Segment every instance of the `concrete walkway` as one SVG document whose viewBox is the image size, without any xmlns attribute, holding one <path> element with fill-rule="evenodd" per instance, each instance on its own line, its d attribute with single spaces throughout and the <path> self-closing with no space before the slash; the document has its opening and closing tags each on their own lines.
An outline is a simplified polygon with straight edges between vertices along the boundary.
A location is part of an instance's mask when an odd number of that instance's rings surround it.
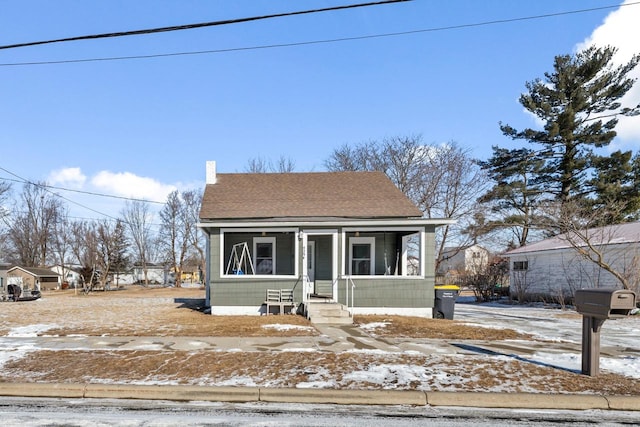
<svg viewBox="0 0 640 427">
<path fill-rule="evenodd" d="M 520 393 L 459 392 L 379 390 L 350 390 L 247 387 L 232 387 L 96 384 L 28 383 L 1 383 L 0 395 L 7 396 L 79 398 L 107 398 L 188 401 L 331 403 L 336 404 L 436 406 L 482 407 L 486 408 L 563 409 L 581 410 L 590 409 L 640 411 L 640 396 L 621 396 Z M 467 341 L 463 343 L 432 339 L 379 338 L 371 336 L 361 329 L 351 325 L 343 326 L 315 325 L 321 335 L 296 337 L 109 337 L 66 336 L 62 337 L 12 337 L 11 341 L 45 350 L 195 350 L 240 351 L 285 351 L 309 349 L 338 352 L 353 350 L 375 350 L 394 353 L 410 351 L 426 354 L 476 354 L 480 351 L 504 354 L 516 357 L 530 355 L 539 348 L 560 353 L 565 351 L 580 352 L 580 345 L 568 342 L 550 346 L 548 342 L 509 342 Z"/>
</svg>

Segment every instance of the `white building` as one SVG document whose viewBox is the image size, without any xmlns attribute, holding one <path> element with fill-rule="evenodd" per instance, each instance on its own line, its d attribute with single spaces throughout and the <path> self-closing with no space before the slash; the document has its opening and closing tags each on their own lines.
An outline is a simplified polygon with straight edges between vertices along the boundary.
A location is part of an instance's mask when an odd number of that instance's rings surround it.
<svg viewBox="0 0 640 427">
<path fill-rule="evenodd" d="M 622 287 L 621 280 L 592 260 L 599 257 L 624 279 L 633 290 L 637 291 L 640 274 L 640 223 L 636 222 L 586 230 L 568 235 L 564 234 L 512 250 L 503 255 L 509 259 L 511 292 L 519 298 L 545 298 L 561 302 L 571 299 L 576 289 L 606 287 Z"/>
<path fill-rule="evenodd" d="M 438 274 L 447 275 L 476 274 L 484 271 L 488 265 L 489 261 L 489 251 L 478 244 L 465 247 L 446 247 L 440 259 Z"/>
</svg>

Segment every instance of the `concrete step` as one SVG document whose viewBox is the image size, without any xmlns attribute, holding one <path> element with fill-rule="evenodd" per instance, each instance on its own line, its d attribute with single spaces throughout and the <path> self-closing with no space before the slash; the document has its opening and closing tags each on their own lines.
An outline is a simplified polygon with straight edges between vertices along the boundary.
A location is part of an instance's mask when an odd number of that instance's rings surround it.
<svg viewBox="0 0 640 427">
<path fill-rule="evenodd" d="M 312 323 L 323 324 L 335 324 L 339 325 L 352 324 L 353 320 L 350 314 L 343 305 L 336 303 L 308 303 L 306 309 L 307 317 Z"/>
<path fill-rule="evenodd" d="M 308 318 L 312 323 L 320 325 L 353 325 L 353 320 L 351 317 L 333 316 L 328 317 L 326 316 L 313 316 Z"/>
</svg>

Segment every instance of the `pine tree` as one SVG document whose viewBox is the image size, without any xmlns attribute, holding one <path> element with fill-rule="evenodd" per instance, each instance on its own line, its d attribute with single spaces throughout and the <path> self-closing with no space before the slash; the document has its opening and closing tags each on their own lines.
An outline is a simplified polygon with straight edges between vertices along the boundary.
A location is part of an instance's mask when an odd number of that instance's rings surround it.
<svg viewBox="0 0 640 427">
<path fill-rule="evenodd" d="M 591 47 L 574 55 L 556 56 L 554 63 L 554 72 L 545 73 L 545 80 L 537 79 L 526 84 L 529 93 L 522 94 L 519 101 L 526 109 L 544 122 L 544 130 L 537 130 L 529 128 L 520 131 L 501 123 L 501 131 L 507 136 L 517 140 L 525 140 L 537 145 L 534 157 L 544 163 L 536 181 L 563 203 L 574 197 L 587 197 L 586 184 L 590 178 L 591 159 L 595 149 L 608 146 L 616 135 L 615 129 L 619 116 L 632 116 L 640 114 L 640 104 L 634 107 L 622 107 L 620 100 L 632 87 L 635 81 L 627 76 L 640 61 L 640 55 L 636 55 L 626 64 L 615 66 L 612 62 L 617 49 L 612 47 L 599 48 Z"/>
</svg>

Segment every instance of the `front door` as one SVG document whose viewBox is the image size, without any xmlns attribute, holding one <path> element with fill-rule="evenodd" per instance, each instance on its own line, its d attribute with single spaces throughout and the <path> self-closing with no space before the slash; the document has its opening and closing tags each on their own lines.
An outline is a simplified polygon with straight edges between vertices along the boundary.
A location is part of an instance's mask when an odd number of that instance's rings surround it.
<svg viewBox="0 0 640 427">
<path fill-rule="evenodd" d="M 304 281 L 304 303 L 312 296 L 320 296 L 333 300 L 337 297 L 338 277 L 338 230 L 324 230 L 303 230 L 302 235 L 302 246 L 304 249 L 303 273 Z"/>
</svg>

